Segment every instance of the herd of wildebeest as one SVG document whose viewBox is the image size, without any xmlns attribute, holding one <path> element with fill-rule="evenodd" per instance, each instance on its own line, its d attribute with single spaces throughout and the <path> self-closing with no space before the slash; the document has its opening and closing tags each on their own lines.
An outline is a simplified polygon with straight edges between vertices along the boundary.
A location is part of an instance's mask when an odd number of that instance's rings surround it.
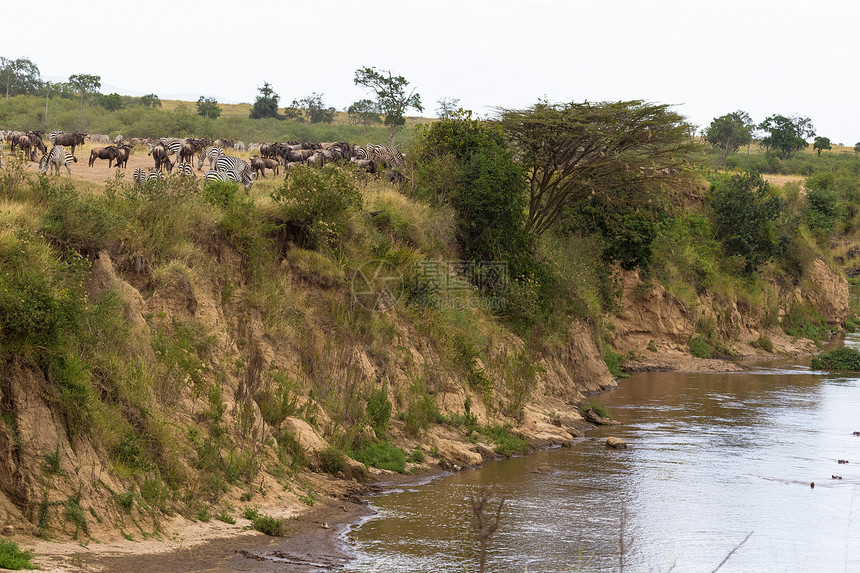
<svg viewBox="0 0 860 573">
<path fill-rule="evenodd" d="M 48 137 L 49 149 L 42 131 L 0 131 L 0 141 L 9 143 L 11 153 L 29 161 L 39 161 L 39 172 L 60 173 L 60 168 L 65 167 L 71 177 L 71 163 L 76 163 L 75 148 L 82 146 L 88 141 L 99 146 L 92 148 L 88 161 L 91 168 L 97 160 L 108 160 L 108 167 L 127 168 L 129 157 L 135 147 L 148 148 L 147 155 L 154 161 L 151 169 L 135 169 L 133 179 L 136 184 L 157 180 L 177 166 L 181 175 L 195 177 L 192 165 L 196 157 L 198 171 L 202 171 L 205 162 L 209 160 L 209 169 L 203 177 L 206 182 L 218 180 L 242 183 L 249 191 L 256 175 L 264 178 L 267 169 L 277 176 L 283 169 L 285 178 L 289 176 L 289 171 L 294 165 L 322 166 L 329 163 L 350 162 L 372 174 L 378 173 L 390 182 L 403 182 L 404 156 L 396 149 L 381 145 L 369 144 L 362 146 L 340 142 L 317 143 L 297 142 L 253 143 L 246 146 L 243 142 L 226 139 L 196 138 L 125 139 L 118 133 L 113 142 L 105 135 L 52 131 Z M 249 152 L 257 152 L 247 160 L 229 155 L 230 150 Z M 0 166 L 4 147 L 0 144 Z"/>
</svg>

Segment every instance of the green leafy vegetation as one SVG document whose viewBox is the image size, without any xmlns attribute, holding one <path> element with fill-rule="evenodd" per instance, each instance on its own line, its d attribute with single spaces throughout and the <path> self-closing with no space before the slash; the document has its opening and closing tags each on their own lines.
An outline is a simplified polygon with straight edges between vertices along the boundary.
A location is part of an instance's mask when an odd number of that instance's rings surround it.
<svg viewBox="0 0 860 573">
<path fill-rule="evenodd" d="M 811 362 L 811 368 L 815 370 L 828 370 L 851 371 L 856 371 L 860 370 L 860 350 L 848 347 L 842 347 L 831 351 L 822 353 L 814 357 Z"/>
<path fill-rule="evenodd" d="M 17 544 L 11 541 L 5 540 L 0 540 L 0 568 L 12 570 L 20 570 L 25 569 L 29 570 L 38 569 L 38 567 L 31 563 L 33 556 L 33 551 L 29 550 L 21 550 Z"/>
<path fill-rule="evenodd" d="M 369 467 L 374 467 L 394 471 L 400 473 L 404 473 L 407 456 L 405 451 L 393 445 L 388 441 L 374 443 L 369 443 L 358 449 L 350 451 L 350 457 L 364 464 Z"/>
</svg>

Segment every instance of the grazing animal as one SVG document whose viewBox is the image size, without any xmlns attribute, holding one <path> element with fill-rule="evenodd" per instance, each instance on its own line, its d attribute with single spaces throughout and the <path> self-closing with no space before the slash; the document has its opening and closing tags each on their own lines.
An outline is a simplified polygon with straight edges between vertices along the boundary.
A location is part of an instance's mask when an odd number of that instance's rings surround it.
<svg viewBox="0 0 860 573">
<path fill-rule="evenodd" d="M 372 174 L 376 173 L 376 162 L 371 159 L 356 159 L 354 156 L 350 161 L 363 169 L 368 173 Z"/>
<path fill-rule="evenodd" d="M 39 163 L 39 172 L 43 174 L 50 170 L 52 176 L 56 170 L 56 176 L 60 176 L 60 167 L 65 166 L 71 178 L 71 174 L 70 163 L 77 162 L 75 155 L 67 154 L 63 146 L 54 146 L 49 153 L 44 154 Z"/>
<path fill-rule="evenodd" d="M 155 161 L 155 170 L 161 170 L 162 166 L 166 166 L 168 172 L 172 170 L 173 165 L 170 161 L 168 151 L 163 142 L 156 143 L 150 143 L 149 148 L 148 155 L 153 157 Z"/>
<path fill-rule="evenodd" d="M 116 167 L 127 168 L 127 164 L 130 154 L 131 146 L 126 144 L 122 144 L 117 147 Z"/>
<path fill-rule="evenodd" d="M 107 159 L 109 162 L 109 169 L 113 161 L 117 159 L 118 154 L 117 147 L 113 145 L 107 147 L 103 148 L 98 147 L 91 150 L 89 162 L 89 166 L 92 167 L 96 159 Z"/>
<path fill-rule="evenodd" d="M 209 166 L 212 170 L 214 161 L 224 153 L 223 148 L 216 146 L 207 149 L 199 156 L 197 168 L 198 170 L 202 170 L 204 163 L 207 158 L 209 161 Z"/>
<path fill-rule="evenodd" d="M 250 159 L 250 164 L 255 174 L 259 172 L 262 177 L 265 178 L 264 169 L 271 169 L 274 175 L 279 174 L 279 165 L 277 161 L 269 158 L 255 156 Z"/>
<path fill-rule="evenodd" d="M 358 159 L 372 159 L 379 163 L 384 163 L 388 169 L 396 169 L 405 167 L 405 160 L 403 154 L 399 151 L 393 148 L 387 146 L 375 144 L 367 144 L 361 153 L 361 148 L 355 152 Z"/>
<path fill-rule="evenodd" d="M 146 181 L 148 184 L 151 183 L 155 184 L 163 180 L 164 176 L 163 176 L 161 171 L 157 169 L 152 169 L 154 170 L 150 170 L 147 176 Z"/>
<path fill-rule="evenodd" d="M 135 185 L 142 185 L 146 183 L 147 175 L 146 170 L 142 168 L 136 168 L 133 173 L 133 177 L 132 178 Z"/>
<path fill-rule="evenodd" d="M 51 139 L 52 144 L 66 146 L 70 148 L 73 156 L 77 146 L 81 146 L 83 145 L 88 134 L 86 133 L 65 133 L 61 131 L 59 132 L 52 132 Z"/>
<path fill-rule="evenodd" d="M 218 171 L 225 171 L 233 169 L 241 173 L 247 173 L 253 177 L 253 171 L 248 163 L 242 159 L 237 157 L 225 155 L 221 154 L 214 162 L 214 169 Z"/>
<path fill-rule="evenodd" d="M 253 173 L 245 172 L 241 172 L 235 169 L 229 169 L 224 171 L 210 170 L 206 172 L 204 179 L 207 184 L 212 181 L 229 181 L 243 184 L 247 194 L 248 194 L 253 183 Z"/>
</svg>

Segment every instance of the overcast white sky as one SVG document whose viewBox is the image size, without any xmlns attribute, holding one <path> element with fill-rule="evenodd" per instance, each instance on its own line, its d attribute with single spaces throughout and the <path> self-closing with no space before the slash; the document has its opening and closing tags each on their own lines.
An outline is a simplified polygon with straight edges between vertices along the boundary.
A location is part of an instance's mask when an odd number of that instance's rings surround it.
<svg viewBox="0 0 860 573">
<path fill-rule="evenodd" d="M 860 24 L 860 3 L 855 0 L 488 0 L 386 1 L 286 1 L 126 2 L 107 4 L 44 0 L 38 3 L 4 2 L 0 55 L 10 58 L 27 57 L 38 66 L 43 78 L 64 80 L 74 73 L 100 75 L 103 91 L 134 95 L 155 93 L 164 99 L 214 97 L 223 102 L 253 102 L 267 80 L 285 105 L 316 92 L 324 94 L 324 104 L 342 109 L 369 94 L 352 82 L 356 68 L 370 66 L 404 76 L 422 97 L 424 116 L 434 116 L 439 98 L 459 98 L 461 106 L 486 116 L 496 107 L 524 108 L 545 97 L 552 101 L 610 101 L 636 99 L 669 104 L 696 125 L 708 125 L 713 118 L 741 108 L 757 123 L 772 114 L 808 116 L 820 135 L 851 146 L 860 139 L 857 37 Z"/>
</svg>

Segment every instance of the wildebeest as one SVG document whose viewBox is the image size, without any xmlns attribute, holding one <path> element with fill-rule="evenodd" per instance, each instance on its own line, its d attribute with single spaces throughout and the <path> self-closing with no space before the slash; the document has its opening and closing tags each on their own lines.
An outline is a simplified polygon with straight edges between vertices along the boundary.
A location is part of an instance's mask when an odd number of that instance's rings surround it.
<svg viewBox="0 0 860 573">
<path fill-rule="evenodd" d="M 168 172 L 172 170 L 173 164 L 169 159 L 169 153 L 163 142 L 153 143 L 155 144 L 150 143 L 148 155 L 153 157 L 155 161 L 155 170 L 161 170 L 162 166 L 166 166 Z"/>
<path fill-rule="evenodd" d="M 352 158 L 351 162 L 357 165 L 363 169 L 368 173 L 372 174 L 376 173 L 376 164 L 374 160 L 368 159 L 358 159 Z"/>
<path fill-rule="evenodd" d="M 109 169 L 113 161 L 117 159 L 118 155 L 117 147 L 113 145 L 103 148 L 99 147 L 92 149 L 91 152 L 89 162 L 89 166 L 92 167 L 96 159 L 107 159 L 109 162 Z"/>
<path fill-rule="evenodd" d="M 56 145 L 68 146 L 71 150 L 72 155 L 74 155 L 75 147 L 83 145 L 88 134 L 86 133 L 61 133 L 55 134 L 54 143 Z"/>
<path fill-rule="evenodd" d="M 264 169 L 271 169 L 275 175 L 279 174 L 279 165 L 277 161 L 272 159 L 261 157 L 254 155 L 250 161 L 250 165 L 256 175 L 258 172 L 264 179 L 265 177 Z"/>
<path fill-rule="evenodd" d="M 117 146 L 116 167 L 126 168 L 130 154 L 131 146 L 126 144 L 122 144 Z"/>
</svg>

